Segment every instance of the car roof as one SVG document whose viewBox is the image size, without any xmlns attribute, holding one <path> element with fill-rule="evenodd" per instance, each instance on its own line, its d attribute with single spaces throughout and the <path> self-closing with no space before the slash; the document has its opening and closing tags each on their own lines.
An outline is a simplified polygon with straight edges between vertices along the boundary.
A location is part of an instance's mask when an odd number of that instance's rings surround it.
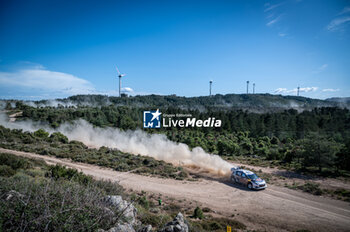
<svg viewBox="0 0 350 232">
<path fill-rule="evenodd" d="M 249 175 L 254 174 L 254 173 L 248 170 L 243 169 L 240 169 L 236 171 L 240 171 L 246 174 L 247 175 Z"/>
</svg>

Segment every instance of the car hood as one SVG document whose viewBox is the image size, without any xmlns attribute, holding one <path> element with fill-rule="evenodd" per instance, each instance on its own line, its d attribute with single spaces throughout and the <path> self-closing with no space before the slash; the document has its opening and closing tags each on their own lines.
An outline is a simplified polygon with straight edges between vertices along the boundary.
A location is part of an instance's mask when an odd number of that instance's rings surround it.
<svg viewBox="0 0 350 232">
<path fill-rule="evenodd" d="M 265 184 L 265 180 L 264 180 L 260 178 L 253 180 L 254 183 L 261 184 Z"/>
</svg>

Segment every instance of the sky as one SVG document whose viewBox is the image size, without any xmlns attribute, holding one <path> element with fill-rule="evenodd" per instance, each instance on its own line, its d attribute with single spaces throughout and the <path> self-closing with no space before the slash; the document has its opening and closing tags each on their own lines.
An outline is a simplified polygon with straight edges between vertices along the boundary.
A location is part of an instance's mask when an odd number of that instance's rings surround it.
<svg viewBox="0 0 350 232">
<path fill-rule="evenodd" d="M 296 88 L 300 85 L 300 95 L 313 98 L 350 97 L 350 0 L 297 0 L 275 1 L 254 0 L 206 1 L 130 1 L 80 1 L 0 0 L 0 99 L 24 99 L 33 100 L 59 98 L 77 94 L 106 94 L 111 96 L 118 95 L 118 82 L 116 66 L 126 75 L 122 80 L 123 91 L 131 95 L 159 94 L 185 96 L 203 96 L 209 94 L 209 81 L 213 80 L 212 94 L 246 93 L 246 81 L 250 80 L 249 93 L 255 82 L 255 92 L 288 95 L 296 95 Z"/>
</svg>

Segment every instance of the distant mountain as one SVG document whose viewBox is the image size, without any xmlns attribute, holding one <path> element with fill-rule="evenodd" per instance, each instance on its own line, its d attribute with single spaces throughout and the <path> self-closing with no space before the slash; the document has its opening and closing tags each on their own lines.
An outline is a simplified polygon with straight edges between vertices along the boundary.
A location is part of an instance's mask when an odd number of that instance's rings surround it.
<svg viewBox="0 0 350 232">
<path fill-rule="evenodd" d="M 335 102 L 347 105 L 347 106 L 350 105 L 350 97 L 345 97 L 343 98 L 329 98 L 324 100 L 328 101 Z"/>
<path fill-rule="evenodd" d="M 56 107 L 60 106 L 67 107 L 92 106 L 95 107 L 112 105 L 137 107 L 154 109 L 159 108 L 178 108 L 186 110 L 197 110 L 201 111 L 214 110 L 247 110 L 251 112 L 274 112 L 289 109 L 295 109 L 299 111 L 309 110 L 318 107 L 333 107 L 350 108 L 350 98 L 333 98 L 324 100 L 308 98 L 299 96 L 288 96 L 265 94 L 232 94 L 222 95 L 218 94 L 214 96 L 188 97 L 181 97 L 174 95 L 153 95 L 116 97 L 110 97 L 103 95 L 77 95 L 62 99 L 51 100 L 31 101 L 26 101 L 23 103 L 36 107 L 43 107 L 47 106 Z"/>
</svg>

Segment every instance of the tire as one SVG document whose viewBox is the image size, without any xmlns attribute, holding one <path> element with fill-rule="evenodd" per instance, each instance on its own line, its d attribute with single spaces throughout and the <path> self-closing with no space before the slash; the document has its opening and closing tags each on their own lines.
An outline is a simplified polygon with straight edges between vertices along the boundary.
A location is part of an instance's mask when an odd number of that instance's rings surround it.
<svg viewBox="0 0 350 232">
<path fill-rule="evenodd" d="M 232 177 L 231 175 L 231 181 L 235 184 L 237 184 L 238 183 L 233 175 Z"/>
<path fill-rule="evenodd" d="M 247 185 L 248 189 L 252 190 L 253 188 L 252 183 L 248 183 Z"/>
</svg>

